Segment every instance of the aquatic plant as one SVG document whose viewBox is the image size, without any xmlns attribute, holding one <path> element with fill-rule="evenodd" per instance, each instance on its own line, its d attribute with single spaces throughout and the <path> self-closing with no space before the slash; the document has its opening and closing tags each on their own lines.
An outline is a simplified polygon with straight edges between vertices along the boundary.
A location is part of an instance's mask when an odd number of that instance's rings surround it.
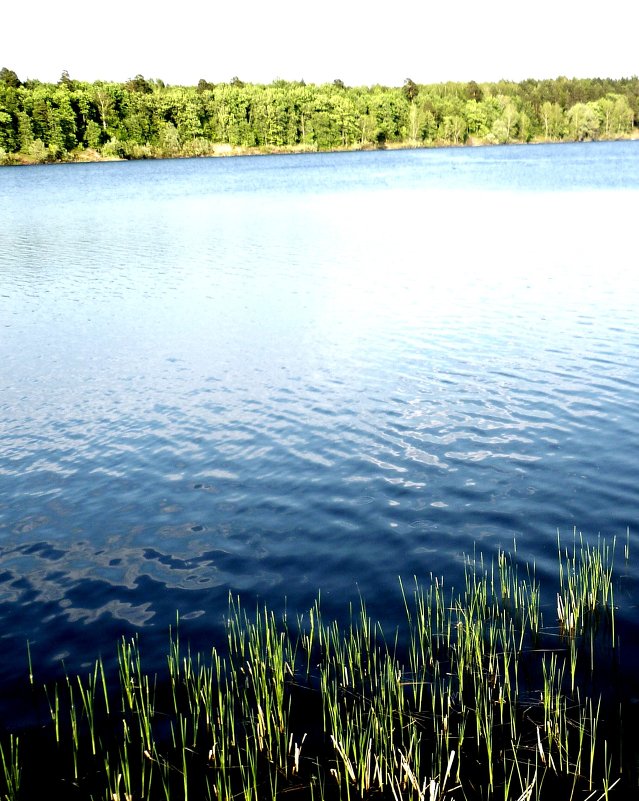
<svg viewBox="0 0 639 801">
<path fill-rule="evenodd" d="M 0 746 L 4 800 L 41 797 L 44 793 L 91 800 L 178 799 L 392 799 L 396 801 L 436 801 L 440 799 L 499 799 L 519 801 L 617 797 L 630 785 L 623 773 L 618 733 L 622 706 L 606 694 L 606 670 L 616 658 L 612 571 L 614 548 L 601 540 L 593 546 L 576 539 L 570 551 L 559 545 L 559 577 L 553 625 L 544 626 L 541 588 L 532 569 L 503 551 L 487 566 L 480 555 L 466 560 L 464 587 L 457 593 L 436 575 L 408 589 L 400 583 L 406 618 L 390 640 L 369 616 L 363 600 L 344 626 L 323 620 L 320 599 L 293 623 L 262 607 L 249 615 L 238 598 L 230 597 L 224 650 L 213 648 L 207 657 L 182 650 L 178 625 L 170 631 L 166 677 L 145 673 L 138 639 L 122 639 L 118 646 L 118 676 L 107 676 L 101 659 L 86 676 L 73 676 L 43 689 L 37 685 L 29 653 L 29 688 L 42 709 L 42 727 L 6 737 Z"/>
</svg>

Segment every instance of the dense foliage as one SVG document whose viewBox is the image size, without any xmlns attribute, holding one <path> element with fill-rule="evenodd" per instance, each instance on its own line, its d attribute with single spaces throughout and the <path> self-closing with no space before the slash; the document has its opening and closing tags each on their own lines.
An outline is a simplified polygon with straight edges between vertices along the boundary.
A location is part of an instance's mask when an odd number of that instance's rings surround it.
<svg viewBox="0 0 639 801">
<path fill-rule="evenodd" d="M 0 163 L 86 158 L 137 158 L 205 155 L 254 148 L 268 151 L 280 149 L 319 150 L 389 146 L 457 145 L 476 142 L 495 143 L 623 138 L 634 134 L 639 120 L 639 78 L 527 80 L 522 82 L 418 84 L 408 78 L 402 87 L 346 87 L 341 80 L 319 85 L 278 80 L 268 85 L 245 84 L 238 78 L 215 85 L 201 79 L 196 87 L 171 86 L 138 75 L 124 84 L 100 81 L 90 83 L 75 81 L 65 71 L 56 85 L 32 80 L 21 82 L 15 72 L 5 67 L 0 72 Z"/>
</svg>

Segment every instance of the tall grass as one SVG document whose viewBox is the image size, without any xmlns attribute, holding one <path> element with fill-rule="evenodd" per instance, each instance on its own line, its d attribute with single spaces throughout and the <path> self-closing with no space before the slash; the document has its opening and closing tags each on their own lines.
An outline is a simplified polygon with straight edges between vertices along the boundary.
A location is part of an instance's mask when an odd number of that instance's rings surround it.
<svg viewBox="0 0 639 801">
<path fill-rule="evenodd" d="M 515 556 L 500 552 L 495 563 L 486 565 L 480 555 L 466 561 L 464 586 L 457 593 L 435 575 L 409 589 L 400 584 L 406 618 L 389 642 L 362 602 L 351 611 L 346 626 L 323 620 L 320 599 L 292 625 L 264 607 L 249 615 L 237 598 L 229 598 L 226 649 L 195 656 L 181 647 L 178 625 L 170 633 L 166 677 L 144 672 L 138 639 L 120 641 L 116 682 L 106 675 L 101 659 L 86 676 L 67 677 L 63 685 L 45 687 L 41 729 L 10 736 L 0 747 L 5 800 L 51 795 L 104 801 L 232 799 L 392 799 L 396 801 L 438 801 L 444 799 L 535 801 L 542 799 L 604 798 L 623 791 L 618 705 L 601 703 L 607 666 L 615 656 L 612 562 L 615 548 L 600 540 L 595 547 L 578 541 L 568 551 L 559 544 L 557 604 L 546 627 L 542 618 L 541 589 L 533 568 L 518 564 Z"/>
</svg>

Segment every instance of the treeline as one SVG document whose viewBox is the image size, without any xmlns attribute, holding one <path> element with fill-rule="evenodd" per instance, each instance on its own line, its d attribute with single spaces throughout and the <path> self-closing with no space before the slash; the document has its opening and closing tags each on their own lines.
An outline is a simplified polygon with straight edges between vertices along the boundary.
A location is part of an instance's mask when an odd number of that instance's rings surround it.
<svg viewBox="0 0 639 801">
<path fill-rule="evenodd" d="M 236 77 L 227 83 L 213 84 L 201 79 L 196 87 L 171 86 L 139 75 L 125 83 L 75 81 L 65 71 L 56 84 L 20 80 L 12 69 L 0 69 L 0 164 L 100 158 L 142 158 L 210 155 L 243 150 L 325 150 L 393 146 L 417 146 L 627 138 L 637 132 L 639 120 L 639 78 L 526 80 L 522 82 L 417 84 L 408 78 L 402 87 L 348 87 L 340 80 L 320 85 L 278 80 L 268 85 L 246 84 Z"/>
</svg>

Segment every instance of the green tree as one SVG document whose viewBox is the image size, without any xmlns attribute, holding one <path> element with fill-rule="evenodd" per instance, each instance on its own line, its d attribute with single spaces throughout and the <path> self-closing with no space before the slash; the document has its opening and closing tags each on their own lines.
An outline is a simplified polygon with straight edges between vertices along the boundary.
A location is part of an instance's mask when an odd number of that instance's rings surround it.
<svg viewBox="0 0 639 801">
<path fill-rule="evenodd" d="M 177 128 L 170 122 L 165 122 L 160 129 L 158 139 L 158 145 L 162 155 L 166 157 L 172 157 L 176 156 L 180 153 L 181 143 Z"/>
<path fill-rule="evenodd" d="M 15 71 L 9 69 L 4 66 L 0 71 L 0 83 L 13 88 L 16 89 L 22 85 Z"/>
<path fill-rule="evenodd" d="M 421 118 L 420 109 L 417 103 L 411 103 L 409 110 L 408 123 L 408 136 L 411 141 L 416 142 L 421 139 Z"/>
<path fill-rule="evenodd" d="M 17 149 L 21 152 L 28 153 L 34 139 L 30 116 L 25 111 L 21 111 L 17 113 L 18 133 L 18 144 Z"/>
<path fill-rule="evenodd" d="M 419 94 L 419 88 L 411 78 L 406 78 L 402 90 L 407 100 L 411 103 L 416 100 Z"/>
<path fill-rule="evenodd" d="M 596 105 L 598 112 L 600 127 L 600 132 L 603 137 L 608 138 L 616 137 L 628 134 L 631 131 L 634 119 L 634 115 L 626 97 L 614 93 L 610 93 L 598 100 Z"/>
<path fill-rule="evenodd" d="M 263 91 L 259 92 L 251 104 L 253 126 L 255 130 L 255 137 L 259 145 L 270 145 L 281 146 L 287 143 L 288 116 L 289 117 L 285 94 L 281 88 L 265 87 Z"/>
<path fill-rule="evenodd" d="M 93 85 L 93 101 L 95 105 L 100 122 L 105 133 L 108 131 L 109 127 L 113 125 L 116 108 L 116 95 L 112 85 L 100 82 Z"/>
<path fill-rule="evenodd" d="M 370 102 L 370 110 L 376 121 L 376 129 L 375 138 L 378 144 L 400 141 L 407 135 L 408 129 L 409 104 L 404 94 L 397 90 L 393 91 L 382 87 L 374 87 Z"/>
<path fill-rule="evenodd" d="M 518 127 L 518 137 L 521 142 L 530 142 L 533 137 L 533 122 L 530 116 L 523 110 L 519 112 Z"/>
<path fill-rule="evenodd" d="M 7 84 L 0 83 L 0 146 L 6 152 L 15 152 L 18 148 L 18 117 L 20 105 L 18 91 L 13 87 Z"/>
<path fill-rule="evenodd" d="M 626 97 L 622 96 L 616 97 L 612 117 L 612 131 L 614 135 L 631 134 L 635 119 L 635 115 Z"/>
<path fill-rule="evenodd" d="M 563 137 L 566 129 L 566 122 L 564 113 L 558 103 L 546 100 L 542 104 L 540 108 L 539 116 L 544 138 L 548 140 L 556 140 Z"/>
<path fill-rule="evenodd" d="M 141 74 L 137 74 L 135 77 L 126 82 L 125 87 L 129 92 L 137 92 L 143 94 L 149 94 L 153 92 L 153 87 L 151 82 L 145 78 Z"/>
<path fill-rule="evenodd" d="M 23 109 L 31 119 L 32 131 L 35 139 L 40 139 L 46 147 L 50 148 L 52 156 L 56 158 L 75 148 L 78 143 L 76 125 L 76 116 L 71 104 L 70 92 L 55 85 L 45 84 L 38 84 L 30 91 L 25 92 L 23 96 Z"/>
<path fill-rule="evenodd" d="M 118 135 L 120 139 L 139 145 L 146 145 L 152 141 L 157 140 L 160 128 L 165 121 L 173 121 L 174 105 L 171 101 L 164 101 L 161 91 L 150 94 L 132 92 L 125 94 L 119 103 L 122 110 L 116 118 Z"/>
<path fill-rule="evenodd" d="M 360 100 L 358 107 L 358 116 L 356 121 L 358 133 L 358 142 L 361 147 L 373 144 L 375 140 L 376 126 L 376 122 L 369 112 L 368 105 Z"/>
<path fill-rule="evenodd" d="M 0 109 L 0 147 L 5 153 L 10 152 L 15 152 L 16 148 L 16 139 L 12 115 Z"/>
<path fill-rule="evenodd" d="M 600 126 L 597 106 L 593 103 L 588 103 L 578 102 L 569 109 L 567 115 L 570 133 L 573 139 L 580 141 L 597 138 Z"/>
<path fill-rule="evenodd" d="M 125 143 L 114 136 L 102 146 L 102 154 L 105 158 L 112 159 L 120 159 L 127 158 L 128 152 Z"/>
<path fill-rule="evenodd" d="M 490 130 L 489 113 L 488 107 L 475 99 L 470 99 L 465 103 L 464 110 L 464 114 L 466 121 L 467 130 L 469 135 L 484 138 L 488 135 Z"/>
<path fill-rule="evenodd" d="M 203 130 L 200 114 L 199 106 L 194 99 L 185 99 L 178 109 L 176 115 L 177 128 L 180 139 L 183 143 L 193 140 L 202 136 Z"/>
<path fill-rule="evenodd" d="M 466 121 L 463 116 L 456 114 L 445 116 L 441 128 L 442 138 L 446 141 L 456 145 L 464 142 L 467 134 L 467 126 Z"/>
<path fill-rule="evenodd" d="M 338 122 L 334 113 L 334 106 L 328 88 L 322 87 L 321 91 L 314 96 L 312 113 L 308 123 L 309 128 L 312 133 L 312 140 L 319 150 L 336 148 L 342 145 L 342 138 Z"/>
<path fill-rule="evenodd" d="M 75 89 L 78 83 L 74 81 L 70 77 L 69 72 L 64 69 L 58 82 L 58 86 L 65 87 L 71 91 Z"/>
<path fill-rule="evenodd" d="M 468 100 L 480 102 L 483 98 L 483 93 L 481 87 L 472 79 L 466 86 L 466 95 Z"/>
<path fill-rule="evenodd" d="M 503 143 L 507 143 L 513 140 L 517 136 L 520 117 L 519 113 L 514 103 L 510 97 L 501 94 L 497 99 L 501 107 L 501 112 L 499 116 L 493 123 L 492 128 L 492 132 L 498 142 Z"/>
<path fill-rule="evenodd" d="M 29 157 L 36 163 L 45 163 L 49 158 L 49 152 L 41 139 L 38 138 L 33 141 L 29 147 L 28 152 Z"/>
<path fill-rule="evenodd" d="M 343 147 L 349 147 L 356 143 L 359 137 L 358 116 L 358 110 L 350 94 L 341 94 L 333 98 L 333 112 L 336 117 L 338 129 Z"/>
<path fill-rule="evenodd" d="M 102 130 L 99 124 L 93 120 L 88 121 L 85 131 L 84 141 L 87 146 L 95 150 L 99 149 L 103 141 L 102 134 Z"/>
</svg>

